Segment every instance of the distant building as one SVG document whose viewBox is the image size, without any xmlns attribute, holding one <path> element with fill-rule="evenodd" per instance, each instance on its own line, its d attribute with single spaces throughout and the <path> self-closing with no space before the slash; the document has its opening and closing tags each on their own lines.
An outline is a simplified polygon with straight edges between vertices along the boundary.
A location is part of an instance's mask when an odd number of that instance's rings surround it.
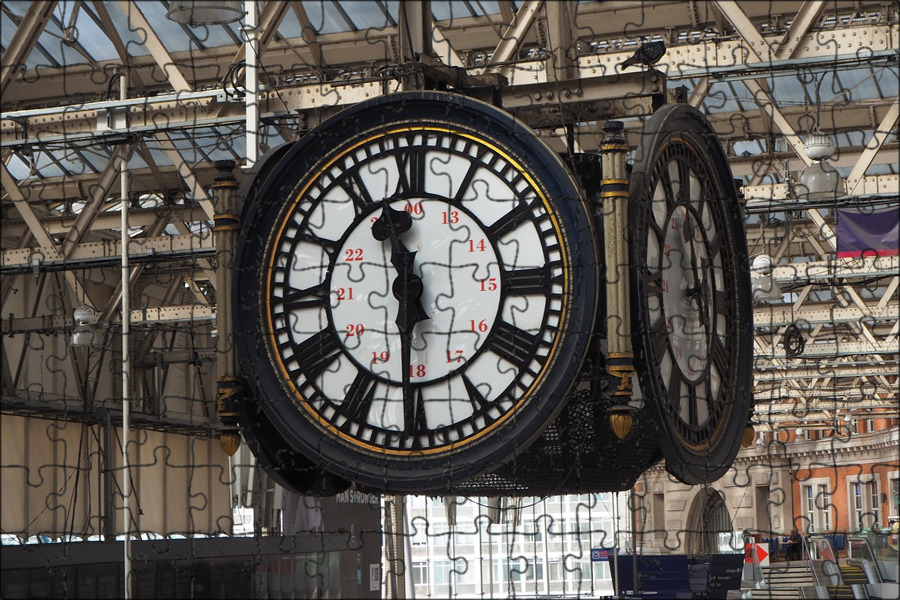
<svg viewBox="0 0 900 600">
<path fill-rule="evenodd" d="M 544 498 L 431 498 L 412 496 L 407 499 L 411 576 L 416 598 L 474 597 L 495 598 L 561 595 L 584 597 L 610 596 L 614 590 L 608 561 L 591 561 L 591 549 L 612 548 L 616 545 L 615 494 L 603 493 Z M 631 534 L 627 529 L 627 493 L 619 493 L 619 542 L 622 547 Z"/>
</svg>

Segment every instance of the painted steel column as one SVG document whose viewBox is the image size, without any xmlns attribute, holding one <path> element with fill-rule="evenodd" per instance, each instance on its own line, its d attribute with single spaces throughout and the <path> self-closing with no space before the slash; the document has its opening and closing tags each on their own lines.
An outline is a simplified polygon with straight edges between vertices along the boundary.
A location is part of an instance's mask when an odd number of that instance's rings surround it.
<svg viewBox="0 0 900 600">
<path fill-rule="evenodd" d="M 132 596 L 131 583 L 131 542 L 130 538 L 131 526 L 131 475 L 129 459 L 130 401 L 131 368 L 129 340 L 130 336 L 130 279 L 131 273 L 129 257 L 129 229 L 128 210 L 129 206 L 128 189 L 128 158 L 130 153 L 126 153 L 120 160 L 121 240 L 121 289 L 122 359 L 121 363 L 122 373 L 122 420 L 123 476 L 122 491 L 123 495 L 124 571 L 124 599 L 129 600 Z M 129 84 L 127 72 L 122 72 L 119 80 L 120 90 L 120 100 L 126 101 Z"/>
<path fill-rule="evenodd" d="M 629 194 L 629 184 L 625 164 L 628 148 L 624 134 L 624 124 L 619 121 L 608 121 L 602 126 L 605 136 L 601 144 L 602 175 L 601 196 L 603 203 L 603 217 L 606 275 L 607 343 L 606 370 L 609 383 L 608 394 L 614 404 L 610 409 L 610 423 L 615 434 L 622 440 L 628 433 L 633 423 L 633 408 L 628 404 L 632 396 L 632 378 L 634 371 L 634 358 L 631 340 L 627 207 Z"/>
<path fill-rule="evenodd" d="M 242 378 L 238 377 L 233 323 L 232 299 L 231 295 L 235 250 L 240 227 L 237 205 L 237 184 L 233 171 L 235 164 L 233 160 L 221 160 L 216 162 L 218 174 L 212 187 L 216 202 L 214 228 L 216 255 L 216 272 L 217 384 L 217 415 L 225 428 L 219 440 L 228 456 L 233 456 L 240 446 L 240 436 L 238 432 L 238 405 L 244 389 Z"/>
<path fill-rule="evenodd" d="M 246 157 L 242 168 L 249 169 L 254 167 L 259 157 L 259 120 L 258 67 L 260 46 L 256 0 L 245 0 L 245 23 L 244 30 L 246 35 L 245 70 L 246 150 Z"/>
</svg>

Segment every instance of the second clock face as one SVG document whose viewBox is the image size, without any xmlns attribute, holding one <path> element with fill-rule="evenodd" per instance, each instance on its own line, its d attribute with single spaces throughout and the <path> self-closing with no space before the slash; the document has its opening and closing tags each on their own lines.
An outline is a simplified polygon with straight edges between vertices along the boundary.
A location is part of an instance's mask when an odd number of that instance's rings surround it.
<svg viewBox="0 0 900 600">
<path fill-rule="evenodd" d="M 721 144 L 699 111 L 684 105 L 669 105 L 657 111 L 647 123 L 632 176 L 630 208 L 632 312 L 638 370 L 642 392 L 661 428 L 660 442 L 670 472 L 684 483 L 695 484 L 720 478 L 733 463 L 752 403 L 751 384 L 752 364 L 752 317 L 743 226 L 736 191 Z"/>
<path fill-rule="evenodd" d="M 508 140 L 450 120 L 399 122 L 393 125 L 361 130 L 337 143 L 285 195 L 287 199 L 271 224 L 261 263 L 259 313 L 265 331 L 267 357 L 292 406 L 272 405 L 273 420 L 291 431 L 313 425 L 309 431 L 296 433 L 297 445 L 311 444 L 309 433 L 315 431 L 336 448 L 351 450 L 336 461 L 375 455 L 409 458 L 455 454 L 478 445 L 478 456 L 497 459 L 515 449 L 516 439 L 486 441 L 502 428 L 504 436 L 521 435 L 520 446 L 530 441 L 556 412 L 559 399 L 574 379 L 592 326 L 596 281 L 589 223 L 574 185 L 556 157 L 532 137 L 526 148 L 511 148 Z M 546 163 L 559 170 L 549 179 Z M 527 150 L 538 147 L 538 161 Z M 459 463 L 460 473 L 474 469 Z"/>
</svg>

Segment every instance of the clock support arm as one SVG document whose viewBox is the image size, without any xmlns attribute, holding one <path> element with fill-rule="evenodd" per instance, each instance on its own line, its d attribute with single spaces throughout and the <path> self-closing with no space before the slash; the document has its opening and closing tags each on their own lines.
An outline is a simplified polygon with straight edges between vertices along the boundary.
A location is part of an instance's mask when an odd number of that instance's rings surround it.
<svg viewBox="0 0 900 600">
<path fill-rule="evenodd" d="M 240 446 L 241 440 L 238 430 L 238 407 L 244 396 L 244 382 L 238 375 L 233 326 L 234 320 L 231 297 L 235 250 L 240 227 L 237 205 L 237 195 L 238 185 L 232 171 L 236 165 L 233 160 L 216 161 L 218 174 L 212 187 L 216 198 L 213 230 L 217 254 L 216 269 L 217 308 L 217 416 L 225 428 L 219 439 L 228 456 L 234 455 Z"/>
<path fill-rule="evenodd" d="M 631 338 L 631 321 L 630 306 L 627 209 L 629 194 L 629 182 L 625 167 L 626 154 L 629 150 L 624 135 L 624 124 L 619 121 L 607 121 L 603 127 L 605 135 L 601 145 L 602 174 L 601 189 L 605 246 L 606 284 L 607 344 L 606 368 L 609 385 L 608 393 L 613 403 L 610 416 L 610 425 L 620 440 L 627 436 L 633 423 L 633 414 L 637 407 L 631 406 L 633 389 L 634 359 Z"/>
</svg>

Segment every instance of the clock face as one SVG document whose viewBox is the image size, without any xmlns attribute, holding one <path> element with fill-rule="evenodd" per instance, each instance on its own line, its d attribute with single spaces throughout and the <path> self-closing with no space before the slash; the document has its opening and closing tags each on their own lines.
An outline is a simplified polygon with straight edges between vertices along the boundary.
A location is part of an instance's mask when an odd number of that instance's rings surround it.
<svg viewBox="0 0 900 600">
<path fill-rule="evenodd" d="M 262 408 L 289 443 L 363 485 L 415 491 L 442 485 L 485 470 L 532 440 L 552 418 L 578 370 L 590 334 L 596 302 L 596 264 L 590 220 L 574 184 L 557 157 L 531 133 L 488 105 L 439 93 L 400 94 L 355 107 L 301 141 L 276 168 L 242 232 L 237 303 L 244 308 L 239 324 L 261 328 L 241 355 L 244 366 L 252 364 Z"/>
<path fill-rule="evenodd" d="M 750 408 L 751 343 L 752 339 L 748 269 L 743 230 L 735 189 L 721 147 L 706 123 L 690 107 L 675 105 L 662 108 L 648 123 L 632 178 L 630 216 L 632 243 L 632 307 L 641 387 L 646 401 L 650 401 L 665 433 L 662 443 L 669 470 L 688 484 L 718 478 L 732 464 Z"/>
</svg>

